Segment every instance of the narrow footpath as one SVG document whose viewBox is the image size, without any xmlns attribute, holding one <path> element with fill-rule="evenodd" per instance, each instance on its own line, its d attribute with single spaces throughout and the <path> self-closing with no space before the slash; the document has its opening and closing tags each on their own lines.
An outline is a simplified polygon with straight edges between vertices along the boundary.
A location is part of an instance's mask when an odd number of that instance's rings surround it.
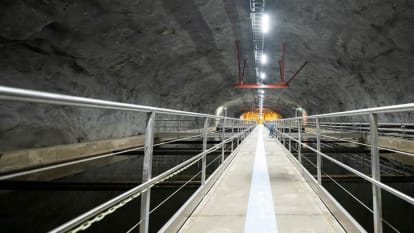
<svg viewBox="0 0 414 233">
<path fill-rule="evenodd" d="M 341 227 L 322 202 L 291 163 L 278 143 L 274 139 L 268 137 L 268 131 L 262 126 L 258 126 L 246 139 L 241 146 L 240 150 L 230 165 L 197 208 L 182 228 L 180 233 L 201 233 L 205 232 L 214 233 L 228 233 L 232 232 L 261 233 L 275 232 L 282 233 L 315 233 L 344 232 Z"/>
</svg>

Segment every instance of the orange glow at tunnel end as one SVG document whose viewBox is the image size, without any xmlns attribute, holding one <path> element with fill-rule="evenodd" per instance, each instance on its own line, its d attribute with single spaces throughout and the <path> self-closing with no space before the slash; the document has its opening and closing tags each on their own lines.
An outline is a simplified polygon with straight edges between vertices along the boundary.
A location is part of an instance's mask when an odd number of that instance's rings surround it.
<svg viewBox="0 0 414 233">
<path fill-rule="evenodd" d="M 260 119 L 260 115 L 259 111 L 250 111 L 243 113 L 240 118 L 243 120 L 250 121 L 254 120 L 255 121 L 259 124 L 263 124 L 263 122 L 270 121 L 278 120 L 279 119 L 283 119 L 282 115 L 279 113 L 272 111 L 264 111 L 263 113 L 263 117 L 264 118 Z"/>
</svg>

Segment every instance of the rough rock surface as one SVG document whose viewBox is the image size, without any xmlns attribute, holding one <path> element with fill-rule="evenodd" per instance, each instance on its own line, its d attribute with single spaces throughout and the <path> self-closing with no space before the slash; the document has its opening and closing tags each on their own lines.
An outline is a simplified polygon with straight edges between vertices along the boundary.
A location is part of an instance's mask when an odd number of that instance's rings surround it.
<svg viewBox="0 0 414 233">
<path fill-rule="evenodd" d="M 209 113 L 214 113 L 219 106 L 227 106 L 231 116 L 239 116 L 242 107 L 251 107 L 254 101 L 253 91 L 232 89 L 237 79 L 236 53 L 234 43 L 237 38 L 241 41 L 242 53 L 249 61 L 245 79 L 250 82 L 254 81 L 251 33 L 247 0 L 103 0 L 69 1 L 4 0 L 0 2 L 0 85 L 10 86 L 132 103 Z M 287 90 L 267 90 L 265 105 L 278 107 L 283 115 L 292 116 L 292 108 L 302 106 L 311 114 L 414 102 L 414 41 L 414 2 L 409 0 L 334 1 L 298 0 L 279 0 L 267 2 L 267 10 L 271 18 L 271 29 L 265 40 L 265 47 L 271 63 L 267 68 L 268 77 L 273 80 L 279 79 L 277 62 L 281 54 L 281 46 L 284 41 L 288 44 L 287 63 L 287 74 L 291 76 L 304 60 L 311 62 Z M 0 150 L 136 135 L 143 132 L 142 114 L 16 103 L 2 102 L 0 108 Z M 414 119 L 411 115 L 403 119 Z"/>
</svg>

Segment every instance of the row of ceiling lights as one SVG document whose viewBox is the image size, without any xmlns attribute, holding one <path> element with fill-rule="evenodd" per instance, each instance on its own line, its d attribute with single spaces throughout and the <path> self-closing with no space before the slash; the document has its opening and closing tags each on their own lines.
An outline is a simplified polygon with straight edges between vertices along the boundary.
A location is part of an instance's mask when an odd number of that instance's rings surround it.
<svg viewBox="0 0 414 233">
<path fill-rule="evenodd" d="M 263 116 L 263 111 L 264 95 L 264 91 L 263 89 L 259 89 L 258 91 L 259 107 L 259 116 L 262 120 Z M 265 53 L 262 53 L 261 59 L 260 60 L 262 68 L 260 69 L 262 70 L 260 73 L 260 83 L 262 84 L 266 77 L 266 73 L 263 71 L 263 67 L 267 62 L 267 57 Z M 262 26 L 261 24 L 262 33 L 268 33 L 269 29 L 269 16 L 266 14 L 262 14 Z"/>
<path fill-rule="evenodd" d="M 250 6 L 251 14 L 250 14 L 252 22 L 253 38 L 256 69 L 256 78 L 257 84 L 263 84 L 263 82 L 266 78 L 266 74 L 263 69 L 263 67 L 267 62 L 267 57 L 264 53 L 264 34 L 269 32 L 270 20 L 269 16 L 265 12 L 265 0 L 250 0 Z M 262 120 L 263 116 L 263 105 L 265 97 L 264 89 L 258 89 L 257 95 L 258 97 L 259 116 Z"/>
</svg>

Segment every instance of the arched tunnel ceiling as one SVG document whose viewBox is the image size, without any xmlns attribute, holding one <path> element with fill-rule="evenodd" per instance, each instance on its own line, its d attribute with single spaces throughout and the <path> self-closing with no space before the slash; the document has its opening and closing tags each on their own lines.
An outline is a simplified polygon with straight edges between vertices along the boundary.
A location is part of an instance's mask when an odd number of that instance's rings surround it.
<svg viewBox="0 0 414 233">
<path fill-rule="evenodd" d="M 237 68 L 235 40 L 240 40 L 242 57 L 247 59 L 246 82 L 255 82 L 251 26 L 249 16 L 249 0 L 110 0 L 64 1 L 5 0 L 0 2 L 0 59 L 1 85 L 25 88 L 184 110 L 213 113 L 218 106 L 229 105 L 229 115 L 238 117 L 240 110 L 254 105 L 253 91 L 234 89 L 233 85 L 237 82 Z M 336 1 L 328 0 L 268 0 L 265 8 L 271 19 L 270 30 L 265 39 L 265 50 L 270 58 L 266 71 L 270 80 L 279 79 L 277 62 L 280 58 L 282 43 L 287 42 L 287 55 L 286 66 L 288 78 L 306 59 L 309 63 L 288 89 L 266 90 L 265 106 L 277 107 L 286 116 L 292 115 L 292 106 L 302 106 L 311 114 L 404 103 L 414 101 L 414 68 L 414 14 L 413 1 L 407 0 Z M 12 106 L 2 107 L 6 119 L 17 118 L 19 108 Z"/>
<path fill-rule="evenodd" d="M 51 91 L 196 111 L 212 112 L 215 108 L 240 95 L 249 95 L 250 90 L 236 90 L 231 87 L 237 81 L 237 71 L 234 41 L 241 40 L 242 56 L 248 59 L 245 80 L 253 82 L 255 78 L 248 4 L 247 0 L 225 0 L 112 1 L 95 0 L 87 1 L 13 1 L 1 1 L 0 31 L 1 43 L 2 84 Z M 413 57 L 414 13 L 412 1 L 355 1 L 326 1 L 280 0 L 266 2 L 266 11 L 271 17 L 270 31 L 265 38 L 265 51 L 270 57 L 270 65 L 265 68 L 269 79 L 276 81 L 279 77 L 277 62 L 280 58 L 282 42 L 287 42 L 287 76 L 292 75 L 305 59 L 310 62 L 287 90 L 269 90 L 266 95 L 302 105 L 312 113 L 316 113 L 409 102 L 413 100 Z M 271 98 L 266 98 L 265 105 L 274 105 Z M 252 101 L 241 103 L 240 108 L 243 104 L 252 105 Z"/>
</svg>

